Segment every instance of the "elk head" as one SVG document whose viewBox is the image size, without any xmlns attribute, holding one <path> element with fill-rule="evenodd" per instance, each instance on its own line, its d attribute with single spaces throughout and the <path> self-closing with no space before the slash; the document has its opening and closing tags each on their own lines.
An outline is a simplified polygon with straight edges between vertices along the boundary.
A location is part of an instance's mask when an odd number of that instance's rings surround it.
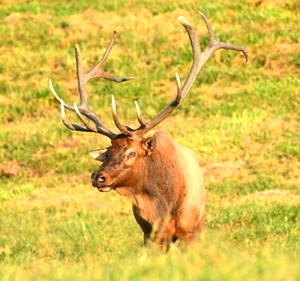
<svg viewBox="0 0 300 281">
<path fill-rule="evenodd" d="M 118 78 L 104 71 L 103 68 L 106 61 L 113 46 L 116 35 L 115 31 L 108 47 L 99 63 L 91 69 L 85 72 L 83 71 L 79 46 L 75 45 L 75 51 L 78 86 L 78 90 L 80 98 L 80 104 L 77 106 L 75 102 L 74 105 L 66 104 L 56 93 L 49 79 L 50 90 L 55 98 L 61 105 L 61 118 L 64 125 L 69 129 L 78 131 L 99 133 L 111 139 L 111 146 L 104 150 L 94 151 L 90 153 L 94 159 L 104 162 L 97 171 L 92 174 L 92 185 L 102 191 L 107 191 L 124 185 L 132 187 L 137 185 L 140 179 L 130 172 L 137 162 L 155 153 L 155 136 L 148 138 L 144 138 L 145 134 L 155 127 L 170 115 L 176 107 L 180 105 L 188 93 L 194 82 L 201 70 L 213 53 L 219 49 L 228 49 L 242 52 L 247 60 L 247 53 L 245 48 L 217 41 L 207 18 L 199 11 L 206 25 L 210 40 L 208 47 L 202 53 L 195 31 L 188 21 L 182 16 L 178 17 L 179 22 L 183 25 L 189 37 L 193 54 L 193 62 L 187 77 L 182 87 L 179 76 L 176 72 L 177 90 L 177 94 L 170 104 L 157 115 L 149 121 L 145 121 L 141 116 L 140 109 L 137 102 L 135 102 L 137 117 L 139 124 L 138 128 L 132 128 L 121 123 L 117 114 L 114 96 L 112 96 L 112 112 L 114 123 L 121 133 L 117 134 L 112 131 L 105 126 L 100 118 L 88 107 L 86 85 L 89 80 L 95 78 L 102 78 L 110 80 L 114 82 L 123 82 L 133 79 L 133 77 Z M 75 112 L 83 125 L 72 124 L 67 121 L 65 115 L 65 109 Z M 93 125 L 86 120 L 88 119 L 93 122 Z"/>
<path fill-rule="evenodd" d="M 137 140 L 129 137 L 125 134 L 119 134 L 111 141 L 111 145 L 109 148 L 102 150 L 98 150 L 90 152 L 90 156 L 103 163 L 97 171 L 92 174 L 92 183 L 94 187 L 98 188 L 99 191 L 109 191 L 117 187 L 134 187 L 138 189 L 137 183 L 140 182 L 141 173 L 132 172 L 137 166 L 139 170 L 143 170 L 143 159 L 149 155 L 154 148 L 155 143 L 153 137 L 146 139 Z M 137 194 L 137 190 L 133 191 L 132 192 Z"/>
</svg>

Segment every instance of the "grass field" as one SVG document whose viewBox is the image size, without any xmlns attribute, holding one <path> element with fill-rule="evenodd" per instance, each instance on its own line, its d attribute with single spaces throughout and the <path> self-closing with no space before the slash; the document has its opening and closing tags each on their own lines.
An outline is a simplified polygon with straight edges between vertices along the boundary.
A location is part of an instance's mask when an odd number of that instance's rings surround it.
<svg viewBox="0 0 300 281">
<path fill-rule="evenodd" d="M 263 0 L 235 1 L 138 1 L 23 1 L 5 0 L 0 2 L 0 205 L 0 280 L 256 280 L 289 281 L 300 280 L 300 23 L 300 2 Z M 168 253 L 159 253 L 153 249 L 143 247 L 142 233 L 132 216 L 130 201 L 113 192 L 101 194 L 91 186 L 90 175 L 99 165 L 87 155 L 90 150 L 106 147 L 110 142 L 103 136 L 68 131 L 60 121 L 59 106 L 50 94 L 48 83 L 50 77 L 58 93 L 68 102 L 77 101 L 74 49 L 76 43 L 80 44 L 84 67 L 91 67 L 100 59 L 114 31 L 118 32 L 117 40 L 106 66 L 108 71 L 118 76 L 136 76 L 134 80 L 119 85 L 103 80 L 90 81 L 88 88 L 90 105 L 110 128 L 114 128 L 110 106 L 110 97 L 113 92 L 117 102 L 119 115 L 126 124 L 137 124 L 133 101 L 138 101 L 145 117 L 150 118 L 162 109 L 176 94 L 175 71 L 184 79 L 191 63 L 191 52 L 187 35 L 176 18 L 182 14 L 194 25 L 204 48 L 208 41 L 206 29 L 198 9 L 208 17 L 219 40 L 247 47 L 249 59 L 247 64 L 241 53 L 230 51 L 218 51 L 204 68 L 181 107 L 156 129 L 167 129 L 177 141 L 191 148 L 197 153 L 205 178 L 208 196 L 206 226 L 200 240 L 182 252 L 174 246 Z M 76 122 L 74 115 L 69 113 L 68 118 Z"/>
</svg>

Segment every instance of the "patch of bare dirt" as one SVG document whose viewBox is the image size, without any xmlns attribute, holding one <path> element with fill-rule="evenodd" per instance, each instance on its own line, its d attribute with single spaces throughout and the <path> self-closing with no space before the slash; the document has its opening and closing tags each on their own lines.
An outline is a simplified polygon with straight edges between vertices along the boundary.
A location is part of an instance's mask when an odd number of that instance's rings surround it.
<svg viewBox="0 0 300 281">
<path fill-rule="evenodd" d="M 288 62 L 287 59 L 287 55 L 292 53 L 299 52 L 299 47 L 300 41 L 296 44 L 291 44 L 283 42 L 277 42 L 272 45 L 272 48 L 270 53 L 266 55 L 266 58 L 264 66 L 265 68 L 265 73 L 267 73 L 274 76 L 279 75 L 285 72 L 289 72 L 290 74 L 295 73 L 299 73 L 299 68 L 294 65 Z M 277 57 L 278 55 L 278 58 L 274 59 L 275 55 Z"/>
<path fill-rule="evenodd" d="M 4 22 L 8 24 L 18 24 L 23 21 L 26 20 L 33 20 L 37 22 L 42 22 L 49 21 L 51 18 L 51 14 L 46 13 L 34 15 L 23 13 L 12 13 L 10 14 L 4 18 Z"/>
<path fill-rule="evenodd" d="M 7 161 L 9 162 L 0 163 L 0 177 L 5 178 L 20 176 L 22 176 L 22 168 L 20 164 L 16 161 Z"/>
<path fill-rule="evenodd" d="M 27 210 L 40 209 L 50 209 L 57 210 L 57 216 L 67 216 L 75 213 L 79 210 L 86 210 L 90 211 L 99 210 L 104 213 L 113 209 L 128 215 L 131 215 L 131 206 L 130 201 L 122 197 L 114 191 L 106 193 L 100 193 L 94 188 L 92 186 L 90 182 L 90 171 L 82 174 L 71 176 L 61 176 L 59 183 L 54 183 L 53 186 L 46 183 L 45 185 L 38 188 L 34 188 L 32 193 L 28 194 L 28 195 L 17 198 L 5 202 L 6 207 L 11 209 L 22 208 Z"/>
<path fill-rule="evenodd" d="M 245 162 L 241 160 L 239 160 L 235 162 L 227 161 L 223 162 L 211 163 L 202 168 L 202 169 L 204 176 L 206 182 L 210 182 L 225 179 L 223 178 L 228 178 L 237 177 L 245 167 Z"/>
<path fill-rule="evenodd" d="M 240 203 L 251 200 L 257 200 L 276 201 L 280 201 L 284 200 L 285 201 L 290 201 L 294 203 L 300 203 L 300 195 L 293 194 L 291 191 L 278 189 L 273 189 L 275 190 L 267 190 L 256 192 L 252 194 L 248 195 L 246 195 L 240 198 Z"/>
<path fill-rule="evenodd" d="M 260 6 L 270 6 L 283 7 L 292 2 L 291 0 L 250 0 L 247 2 L 251 5 Z"/>
<path fill-rule="evenodd" d="M 201 91 L 209 101 L 210 103 L 219 102 L 218 100 L 222 99 L 222 97 L 225 93 L 229 93 L 234 94 L 240 92 L 244 90 L 249 89 L 249 85 L 243 85 L 239 83 L 235 82 L 231 82 L 230 85 L 224 85 L 218 81 L 217 81 L 212 84 L 208 85 L 202 85 L 200 89 L 201 89 Z"/>
<path fill-rule="evenodd" d="M 85 141 L 81 139 L 83 138 L 72 137 L 71 138 L 63 139 L 59 140 L 57 146 L 57 151 L 60 152 L 67 152 L 77 148 L 81 146 L 84 142 Z"/>
</svg>

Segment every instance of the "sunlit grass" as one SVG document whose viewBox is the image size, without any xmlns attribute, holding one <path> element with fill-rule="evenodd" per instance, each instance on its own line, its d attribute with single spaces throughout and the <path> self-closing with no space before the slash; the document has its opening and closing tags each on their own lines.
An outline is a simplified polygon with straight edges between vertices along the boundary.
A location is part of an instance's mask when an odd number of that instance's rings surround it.
<svg viewBox="0 0 300 281">
<path fill-rule="evenodd" d="M 299 5 L 294 1 L 260 1 L 241 2 L 219 1 L 200 3 L 196 1 L 100 1 L 88 2 L 70 1 L 66 3 L 54 1 L 4 1 L 0 6 L 1 35 L 0 72 L 0 280 L 237 280 L 299 280 L 300 195 L 299 98 Z M 187 35 L 177 19 L 180 14 L 189 19 L 197 31 L 203 49 L 208 42 L 205 26 L 197 10 L 204 12 L 210 20 L 218 39 L 247 47 L 249 56 L 248 64 L 240 53 L 228 51 L 218 51 L 205 66 L 183 104 L 157 128 L 168 130 L 177 141 L 191 148 L 196 152 L 204 173 L 208 195 L 206 227 L 199 241 L 187 249 L 173 248 L 165 254 L 143 247 L 142 234 L 132 215 L 130 201 L 114 193 L 101 194 L 91 186 L 90 175 L 99 165 L 88 157 L 89 150 L 109 146 L 109 139 L 93 134 L 84 134 L 67 130 L 60 121 L 59 105 L 53 99 L 48 88 L 48 78 L 52 79 L 56 91 L 68 104 L 78 100 L 74 53 L 74 44 L 80 44 L 85 69 L 99 61 L 114 31 L 118 33 L 115 45 L 106 66 L 107 70 L 117 76 L 135 76 L 135 80 L 120 84 L 99 80 L 91 81 L 88 86 L 90 106 L 111 129 L 116 130 L 112 120 L 110 98 L 113 92 L 122 122 L 135 127 L 137 123 L 133 101 L 139 101 L 144 118 L 151 118 L 168 104 L 176 94 L 175 71 L 184 82 L 191 62 L 191 52 Z M 80 122 L 70 111 L 66 116 L 73 122 Z"/>
</svg>

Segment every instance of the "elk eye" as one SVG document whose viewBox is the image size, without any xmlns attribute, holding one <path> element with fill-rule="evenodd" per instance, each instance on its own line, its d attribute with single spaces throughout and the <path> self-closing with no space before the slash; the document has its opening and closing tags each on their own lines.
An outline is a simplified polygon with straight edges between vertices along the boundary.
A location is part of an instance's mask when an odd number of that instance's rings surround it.
<svg viewBox="0 0 300 281">
<path fill-rule="evenodd" d="M 136 152 L 131 152 L 127 155 L 127 159 L 133 158 L 136 157 Z"/>
</svg>

